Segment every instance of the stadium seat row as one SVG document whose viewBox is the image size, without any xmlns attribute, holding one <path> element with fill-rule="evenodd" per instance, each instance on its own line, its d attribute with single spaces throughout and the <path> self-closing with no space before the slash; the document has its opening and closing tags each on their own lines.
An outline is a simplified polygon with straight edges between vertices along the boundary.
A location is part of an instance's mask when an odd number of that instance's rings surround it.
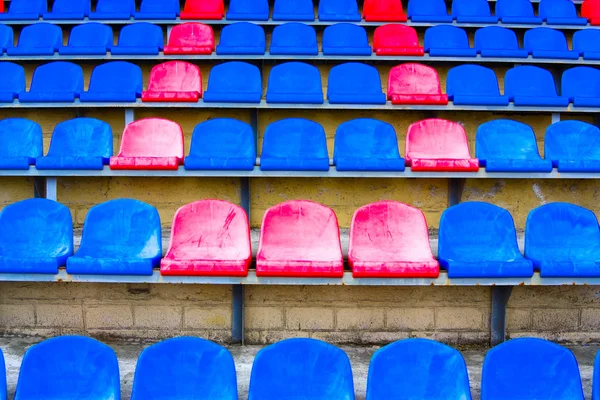
<svg viewBox="0 0 600 400">
<path fill-rule="evenodd" d="M 159 26 L 143 22 L 127 25 L 121 30 L 117 45 L 113 45 L 113 32 L 111 26 L 98 23 L 91 23 L 75 26 L 71 31 L 67 46 L 63 46 L 62 28 L 45 22 L 24 27 L 17 43 L 14 47 L 14 33 L 10 26 L 0 25 L 0 49 L 9 56 L 80 55 L 138 55 L 142 54 L 157 55 L 162 51 L 167 55 L 209 55 L 216 51 L 217 55 L 265 55 L 266 41 L 264 27 L 246 22 L 241 22 L 225 26 L 222 31 L 219 45 L 215 47 L 214 33 L 211 26 L 193 22 L 177 25 L 172 28 L 167 44 L 163 45 L 163 32 Z M 573 50 L 569 50 L 565 34 L 549 27 L 538 27 L 526 31 L 524 37 L 524 48 L 520 48 L 515 32 L 503 27 L 493 26 L 478 29 L 475 33 L 474 49 L 470 46 L 467 34 L 463 29 L 449 25 L 439 25 L 427 29 L 424 38 L 424 47 L 420 45 L 416 30 L 411 27 L 399 24 L 386 24 L 375 29 L 373 41 L 375 55 L 423 55 L 427 53 L 432 57 L 485 57 L 526 58 L 531 54 L 533 58 L 576 59 L 594 60 L 600 58 L 600 29 L 585 29 L 576 31 L 573 37 Z M 334 55 L 371 56 L 373 52 L 365 28 L 351 23 L 338 23 L 324 28 L 322 43 L 322 55 Z M 293 22 L 277 26 L 273 29 L 269 55 L 319 55 L 319 47 L 315 27 Z"/>
<path fill-rule="evenodd" d="M 15 400 L 87 399 L 120 399 L 120 380 L 117 356 L 112 348 L 94 339 L 81 336 L 61 336 L 45 340 L 27 349 L 22 361 L 15 396 Z M 237 378 L 234 359 L 227 349 L 213 342 L 195 337 L 175 337 L 146 347 L 139 356 L 134 375 L 131 400 L 164 400 L 187 399 L 238 400 Z M 296 338 L 279 341 L 260 350 L 253 361 L 247 400 L 285 400 L 300 399 L 323 400 L 355 400 L 354 384 L 350 359 L 342 349 L 316 339 Z M 366 400 L 416 399 L 425 400 L 454 399 L 471 400 L 469 377 L 465 360 L 458 350 L 433 340 L 414 338 L 396 341 L 375 351 L 370 361 L 366 389 Z M 568 349 L 546 340 L 534 338 L 518 338 L 498 345 L 487 352 L 482 367 L 481 400 L 528 399 L 556 399 L 585 400 L 576 356 Z M 597 357 L 593 384 L 594 400 L 600 392 L 600 357 Z M 5 372 L 0 350 L 0 400 L 7 400 L 1 388 Z"/>
<path fill-rule="evenodd" d="M 537 269 L 542 277 L 600 277 L 600 229 L 595 214 L 586 209 L 569 203 L 550 203 L 532 210 L 527 219 L 525 234 L 525 258 L 519 251 L 514 223 L 508 211 L 492 204 L 480 202 L 465 202 L 444 210 L 440 221 L 438 260 L 432 255 L 425 217 L 419 209 L 394 201 L 380 201 L 360 208 L 353 214 L 347 260 L 355 278 L 437 278 L 441 267 L 447 271 L 450 278 L 499 278 L 506 277 L 531 278 Z M 6 206 L 0 214 L 0 272 L 56 274 L 62 265 L 69 274 L 117 275 L 151 275 L 158 266 L 162 275 L 198 276 L 246 276 L 252 259 L 249 224 L 246 214 L 239 206 L 220 200 L 201 200 L 181 207 L 176 213 L 172 225 L 170 245 L 162 262 L 161 226 L 158 211 L 146 203 L 129 199 L 112 200 L 91 208 L 85 220 L 81 244 L 74 256 L 71 213 L 65 205 L 46 199 L 28 199 Z M 343 277 L 344 263 L 336 214 L 329 208 L 310 201 L 296 200 L 277 204 L 266 211 L 262 223 L 256 263 L 256 275 L 276 277 Z"/>
<path fill-rule="evenodd" d="M 363 118 L 345 122 L 336 129 L 333 163 L 337 171 L 404 171 L 406 164 L 414 171 L 478 171 L 481 166 L 489 172 L 550 172 L 555 168 L 560 172 L 600 172 L 600 129 L 588 123 L 570 120 L 554 123 L 547 128 L 544 143 L 545 160 L 540 156 L 534 131 L 530 126 L 516 121 L 499 119 L 479 125 L 476 138 L 476 158 L 471 158 L 464 128 L 458 123 L 441 119 L 422 120 L 409 126 L 406 137 L 406 160 L 400 156 L 396 131 L 391 124 L 377 120 Z M 36 123 L 25 119 L 13 118 L 0 121 L 0 170 L 28 170 L 32 164 L 39 170 L 102 170 L 106 164 L 112 169 L 158 170 L 177 169 L 183 164 L 186 170 L 212 170 L 253 171 L 256 165 L 257 153 L 254 133 L 250 125 L 235 119 L 225 118 L 212 119 L 197 125 L 192 136 L 190 152 L 185 159 L 182 128 L 175 122 L 154 118 L 144 119 L 128 124 L 124 131 L 118 156 L 113 156 L 113 140 L 112 129 L 107 123 L 91 118 L 78 118 L 60 123 L 55 128 L 47 155 L 43 156 L 41 127 Z M 259 166 L 262 171 L 328 171 L 330 167 L 325 129 L 319 124 L 306 119 L 288 118 L 269 124 L 265 130 Z"/>
<path fill-rule="evenodd" d="M 90 0 L 54 0 L 52 10 L 48 12 L 47 0 L 12 0 L 7 14 L 0 14 L 0 20 L 36 20 L 41 18 L 48 20 L 80 20 L 87 18 L 94 20 L 151 19 L 161 20 L 190 19 L 221 20 L 225 15 L 228 20 L 248 20 L 265 21 L 269 19 L 270 11 L 268 0 L 231 0 L 226 14 L 223 0 L 187 0 L 181 12 L 179 0 L 142 0 L 139 11 L 136 12 L 135 0 L 99 0 L 93 13 Z M 494 17 L 487 0 L 453 0 L 450 15 L 444 0 L 408 0 L 408 14 L 404 12 L 401 0 L 364 0 L 363 16 L 366 21 L 405 21 L 409 19 L 413 22 L 449 22 L 453 21 L 471 23 L 509 23 L 532 24 L 587 25 L 587 18 L 580 18 L 573 3 L 569 0 L 541 0 L 539 8 L 539 16 L 535 15 L 533 6 L 529 0 L 497 0 Z M 315 12 L 312 0 L 275 0 L 272 15 L 273 21 L 315 21 Z M 318 16 L 321 21 L 361 21 L 361 16 L 356 0 L 319 0 Z M 588 16 L 589 11 L 582 9 L 582 16 Z"/>
<path fill-rule="evenodd" d="M 600 70 L 589 67 L 573 67 L 562 74 L 562 95 L 558 95 L 551 71 L 535 66 L 518 66 L 507 70 L 504 79 L 504 95 L 500 94 L 497 77 L 492 69 L 478 65 L 464 65 L 452 68 L 447 76 L 447 94 L 442 94 L 438 72 L 432 67 L 414 63 L 401 64 L 392 68 L 388 75 L 387 97 L 383 92 L 379 72 L 376 67 L 358 62 L 348 62 L 332 67 L 328 75 L 327 99 L 330 104 L 385 104 L 388 99 L 394 105 L 415 104 L 447 105 L 449 100 L 456 105 L 485 105 L 508 106 L 510 101 L 516 106 L 543 106 L 566 107 L 571 103 L 576 107 L 600 107 Z M 140 95 L 143 102 L 198 102 L 202 97 L 206 103 L 261 103 L 263 89 L 261 71 L 256 65 L 239 61 L 230 61 L 215 66 L 211 69 L 206 92 L 203 93 L 201 70 L 196 65 L 182 61 L 169 61 L 153 67 L 150 73 L 147 90 L 142 91 L 142 72 L 138 66 L 124 61 L 109 62 L 96 67 L 92 72 L 88 92 L 84 91 L 83 69 L 75 63 L 55 61 L 36 68 L 27 92 L 24 67 L 10 62 L 0 63 L 0 73 L 4 78 L 0 83 L 0 103 L 13 103 L 16 99 L 23 103 L 72 102 L 135 102 Z M 291 61 L 274 66 L 270 71 L 266 96 L 266 103 L 320 104 L 324 102 L 321 74 L 318 68 L 306 63 Z"/>
</svg>

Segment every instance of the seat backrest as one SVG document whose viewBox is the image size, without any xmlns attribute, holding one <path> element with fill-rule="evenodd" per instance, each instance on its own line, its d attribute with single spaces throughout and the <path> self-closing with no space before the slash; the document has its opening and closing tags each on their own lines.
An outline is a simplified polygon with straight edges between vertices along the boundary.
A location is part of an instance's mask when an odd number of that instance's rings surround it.
<svg viewBox="0 0 600 400">
<path fill-rule="evenodd" d="M 541 0 L 539 6 L 539 15 L 542 19 L 551 18 L 577 18 L 577 13 L 576 8 L 572 0 Z"/>
<path fill-rule="evenodd" d="M 25 90 L 26 84 L 26 79 L 24 67 L 18 64 L 6 61 L 0 63 L 0 76 L 2 76 L 2 79 L 0 79 L 0 92 L 8 92 L 17 94 L 20 92 Z"/>
<path fill-rule="evenodd" d="M 10 14 L 20 14 L 37 13 L 41 14 L 47 12 L 48 10 L 47 0 L 11 0 L 8 12 Z"/>
<path fill-rule="evenodd" d="M 426 339 L 403 339 L 383 347 L 373 354 L 369 367 L 366 400 L 412 399 L 435 400 L 443 398 L 469 400 L 471 396 L 467 369 L 464 359 L 458 350 L 438 342 Z"/>
<path fill-rule="evenodd" d="M 452 14 L 454 17 L 461 16 L 478 16 L 487 17 L 491 16 L 490 6 L 487 0 L 452 0 Z"/>
<path fill-rule="evenodd" d="M 336 47 L 369 47 L 369 41 L 367 33 L 364 27 L 349 23 L 338 23 L 324 28 L 323 39 L 323 47 L 327 46 Z"/>
<path fill-rule="evenodd" d="M 411 124 L 408 129 L 406 139 L 406 160 L 417 159 L 460 159 L 471 158 L 469 152 L 468 144 L 465 131 L 462 125 L 458 123 L 442 119 L 433 118 L 419 121 Z"/>
<path fill-rule="evenodd" d="M 376 67 L 358 62 L 348 62 L 332 67 L 329 73 L 328 82 L 328 93 L 343 94 L 378 94 L 382 92 L 380 75 Z"/>
<path fill-rule="evenodd" d="M 89 157 L 100 157 L 107 159 L 111 157 L 113 153 L 113 143 L 112 128 L 108 123 L 92 118 L 76 118 L 58 124 L 54 129 L 48 154 L 50 156 Z"/>
<path fill-rule="evenodd" d="M 114 61 L 99 65 L 93 69 L 90 81 L 89 91 L 98 92 L 114 92 L 133 91 L 138 95 L 141 93 L 143 85 L 142 72 L 140 67 L 129 62 L 123 61 Z"/>
<path fill-rule="evenodd" d="M 332 16 L 334 15 L 347 16 L 347 15 L 360 17 L 358 3 L 356 0 L 321 0 L 319 2 L 318 9 L 319 19 L 323 19 L 323 16 Z M 339 18 L 341 20 L 345 18 Z"/>
<path fill-rule="evenodd" d="M 130 260 L 144 258 L 160 258 L 162 251 L 160 218 L 157 210 L 153 206 L 137 200 L 129 199 L 117 199 L 102 203 L 91 208 L 85 218 L 83 232 L 80 247 L 76 255 L 83 257 L 87 256 L 101 258 L 106 257 L 114 259 L 125 258 Z"/>
<path fill-rule="evenodd" d="M 231 0 L 229 6 L 228 13 L 243 14 L 264 14 L 269 15 L 269 5 L 267 0 Z"/>
<path fill-rule="evenodd" d="M 207 340 L 195 337 L 177 337 L 162 341 L 145 348 L 140 355 L 137 362 L 132 390 L 131 400 L 144 400 L 154 398 L 171 398 L 175 395 L 179 398 L 199 400 L 238 400 L 236 373 L 233 357 L 227 349 L 217 344 Z"/>
<path fill-rule="evenodd" d="M 517 121 L 502 119 L 498 119 L 481 124 L 478 128 L 476 136 L 476 156 L 484 167 L 487 159 L 504 160 L 540 159 L 539 151 L 535 134 L 532 128 L 528 125 Z"/>
<path fill-rule="evenodd" d="M 89 22 L 84 24 L 76 26 L 72 29 L 69 37 L 68 46 L 78 47 L 97 46 L 102 46 L 111 49 L 113 42 L 113 33 L 112 28 L 108 25 L 93 22 Z"/>
<path fill-rule="evenodd" d="M 168 41 L 168 46 L 185 47 L 208 47 L 214 50 L 214 33 L 211 26 L 195 22 L 188 22 L 179 25 L 175 25 L 171 30 Z"/>
<path fill-rule="evenodd" d="M 433 48 L 470 48 L 468 37 L 464 29 L 448 25 L 438 25 L 429 28 L 426 30 L 424 40 L 424 46 L 426 51 Z"/>
<path fill-rule="evenodd" d="M 363 9 L 363 14 L 366 18 L 371 15 L 378 16 L 396 16 L 404 15 L 404 11 L 400 0 L 364 0 Z"/>
<path fill-rule="evenodd" d="M 198 124 L 194 129 L 192 136 L 189 156 L 199 157 L 247 157 L 256 158 L 256 147 L 254 138 L 254 134 L 250 125 L 235 119 L 227 118 L 215 118 Z"/>
<path fill-rule="evenodd" d="M 275 19 L 296 20 L 300 18 L 303 20 L 312 14 L 314 19 L 314 8 L 312 0 L 274 0 L 273 17 Z"/>
<path fill-rule="evenodd" d="M 219 46 L 249 48 L 261 48 L 264 53 L 266 46 L 266 41 L 264 28 L 262 26 L 246 22 L 238 22 L 222 27 Z"/>
<path fill-rule="evenodd" d="M 195 92 L 202 93 L 202 81 L 200 69 L 196 65 L 182 61 L 169 61 L 155 66 L 151 69 L 148 85 L 148 90 L 159 92 L 163 91 L 172 92 Z"/>
<path fill-rule="evenodd" d="M 322 126 L 315 122 L 307 119 L 299 118 L 287 118 L 269 124 L 265 129 L 262 148 L 261 157 L 270 158 L 291 158 L 300 159 L 308 157 L 319 158 L 328 158 L 326 135 Z"/>
<path fill-rule="evenodd" d="M 135 0 L 98 0 L 96 7 L 96 12 L 101 13 L 128 13 L 132 16 L 135 11 Z"/>
<path fill-rule="evenodd" d="M 427 223 L 423 214 L 419 209 L 397 201 L 380 201 L 363 206 L 355 211 L 353 216 L 350 231 L 348 257 L 354 259 L 372 259 L 372 254 L 377 253 L 378 259 L 386 258 L 395 259 L 402 257 L 413 259 L 433 259 L 429 241 L 429 237 Z"/>
<path fill-rule="evenodd" d="M 546 27 L 540 27 L 527 30 L 524 35 L 524 48 L 529 51 L 538 50 L 563 51 L 568 51 L 568 47 L 565 35 L 560 31 Z"/>
<path fill-rule="evenodd" d="M 33 74 L 30 90 L 36 92 L 53 92 L 72 91 L 78 93 L 83 92 L 83 73 L 82 68 L 78 65 L 70 62 L 60 61 L 54 61 L 40 66 L 36 68 Z"/>
<path fill-rule="evenodd" d="M 477 29 L 475 33 L 474 46 L 477 51 L 481 51 L 483 49 L 493 49 L 512 50 L 519 49 L 519 43 L 516 34 L 513 30 L 498 26 L 488 26 L 483 28 Z"/>
<path fill-rule="evenodd" d="M 600 129 L 594 125 L 584 122 L 572 120 L 567 120 L 555 123 L 549 126 L 546 130 L 544 141 L 544 150 L 545 158 L 552 160 L 554 168 L 558 166 L 558 160 L 600 160 Z"/>
<path fill-rule="evenodd" d="M 334 165 L 338 157 L 375 158 L 381 158 L 400 159 L 396 132 L 393 126 L 389 123 L 369 118 L 361 118 L 348 121 L 341 124 L 337 128 L 335 136 L 334 155 Z"/>
<path fill-rule="evenodd" d="M 581 16 L 588 19 L 597 18 L 600 14 L 600 3 L 596 0 L 584 0 L 581 7 Z"/>
<path fill-rule="evenodd" d="M 267 93 L 271 92 L 276 93 L 309 93 L 322 94 L 322 88 L 321 75 L 319 70 L 316 66 L 301 62 L 293 61 L 280 64 L 273 67 L 270 72 L 269 77 Z"/>
<path fill-rule="evenodd" d="M 54 0 L 52 7 L 52 13 L 82 13 L 87 16 L 91 10 L 91 0 Z"/>
<path fill-rule="evenodd" d="M 273 30 L 271 42 L 271 48 L 278 46 L 285 47 L 296 47 L 300 48 L 313 47 L 318 50 L 317 36 L 315 29 L 311 26 L 302 23 L 290 22 L 291 23 L 286 23 L 276 26 Z"/>
<path fill-rule="evenodd" d="M 179 16 L 180 9 L 180 5 L 179 0 L 142 0 L 140 7 L 140 12 L 147 13 L 163 13 L 161 12 L 175 13 Z"/>
<path fill-rule="evenodd" d="M 220 257 L 220 259 L 231 260 L 239 258 L 249 258 L 252 253 L 250 239 L 250 230 L 247 215 L 241 207 L 225 201 L 209 199 L 197 201 L 186 205 L 178 209 L 173 220 L 170 243 L 166 258 L 177 259 L 190 259 L 200 251 L 203 257 Z M 207 251 L 207 250 L 215 249 L 219 251 Z M 208 396 L 207 400 L 212 398 Z"/>
<path fill-rule="evenodd" d="M 596 29 L 581 29 L 583 30 L 578 30 L 573 34 L 572 41 L 572 46 L 573 50 L 578 52 L 581 54 L 585 52 L 596 52 L 600 53 L 600 30 Z"/>
<path fill-rule="evenodd" d="M 449 70 L 446 80 L 446 92 L 450 97 L 458 94 L 462 95 L 481 96 L 500 96 L 498 81 L 495 73 L 492 69 L 479 65 L 464 64 L 453 68 Z"/>
<path fill-rule="evenodd" d="M 228 93 L 258 93 L 262 94 L 262 83 L 260 69 L 255 65 L 240 61 L 229 61 L 215 66 L 211 69 L 208 81 L 207 92 Z"/>
<path fill-rule="evenodd" d="M 505 95 L 512 99 L 516 96 L 535 96 L 556 97 L 557 93 L 553 76 L 548 70 L 535 66 L 518 66 L 510 69 L 506 72 L 504 82 L 504 91 Z"/>
<path fill-rule="evenodd" d="M 600 98 L 600 70 L 590 67 L 581 66 L 568 69 L 563 72 L 561 82 L 561 91 L 563 96 L 569 97 L 572 101 L 574 97 L 589 97 Z"/>
<path fill-rule="evenodd" d="M 61 336 L 45 340 L 29 348 L 24 355 L 21 366 L 14 400 L 67 399 L 120 399 L 120 391 L 119 368 L 115 352 L 108 346 L 94 339 L 80 336 Z"/>
<path fill-rule="evenodd" d="M 43 152 L 43 139 L 41 126 L 37 123 L 27 119 L 21 118 L 9 118 L 0 120 L 0 157 L 28 157 L 33 158 L 40 157 Z"/>
<path fill-rule="evenodd" d="M 12 27 L 7 25 L 0 25 L 0 49 L 10 48 L 14 46 L 14 33 Z"/>
<path fill-rule="evenodd" d="M 6 257 L 25 258 L 67 257 L 73 254 L 73 230 L 71 213 L 65 205 L 47 199 L 35 198 L 20 201 L 6 206 L 0 213 L 0 256 Z"/>
<path fill-rule="evenodd" d="M 118 46 L 155 46 L 162 50 L 164 46 L 164 39 L 161 27 L 147 22 L 137 22 L 135 23 L 126 25 L 121 28 L 118 41 Z"/>
<path fill-rule="evenodd" d="M 354 387 L 350 362 L 345 352 L 337 347 L 315 339 L 296 338 L 281 341 L 266 347 L 259 351 L 253 363 L 250 381 L 248 400 L 256 400 L 301 398 L 315 400 L 354 400 Z"/>
<path fill-rule="evenodd" d="M 444 0 L 408 0 L 408 16 L 410 17 L 414 15 L 433 16 L 447 15 L 447 9 L 446 4 Z"/>
<path fill-rule="evenodd" d="M 183 132 L 181 126 L 175 122 L 166 119 L 156 118 L 145 118 L 131 123 L 126 126 L 123 133 L 119 155 L 125 157 L 176 157 L 181 161 L 183 157 Z"/>
<path fill-rule="evenodd" d="M 388 98 L 395 94 L 441 94 L 441 90 L 439 77 L 437 71 L 432 67 L 421 64 L 413 63 L 408 63 L 394 66 L 390 71 L 388 77 Z"/>
<path fill-rule="evenodd" d="M 35 24 L 26 26 L 22 29 L 18 39 L 18 47 L 28 48 L 45 47 L 52 47 L 57 48 L 62 45 L 63 40 L 62 37 L 62 30 L 60 26 L 49 23 L 37 23 Z"/>
<path fill-rule="evenodd" d="M 530 0 L 497 0 L 496 5 L 496 14 L 498 17 L 517 16 L 521 16 L 534 17 L 534 12 L 533 7 Z"/>
<path fill-rule="evenodd" d="M 211 14 L 219 13 L 222 16 L 224 13 L 224 4 L 223 0 L 186 0 L 184 6 L 184 13 L 205 13 L 207 12 Z"/>
<path fill-rule="evenodd" d="M 262 221 L 258 254 L 264 258 L 309 260 L 317 257 L 321 260 L 327 258 L 341 259 L 341 250 L 339 230 L 337 218 L 333 210 L 323 205 L 311 201 L 301 200 L 293 200 L 278 204 L 268 209 L 265 213 Z"/>
<path fill-rule="evenodd" d="M 481 387 L 481 400 L 520 399 L 565 399 L 580 400 L 584 399 L 580 376 L 576 358 L 570 350 L 546 340 L 535 338 L 519 338 L 508 341 L 496 346 L 487 352 L 483 363 Z"/>
<path fill-rule="evenodd" d="M 388 47 L 419 47 L 419 40 L 415 28 L 400 24 L 386 24 L 376 28 L 374 32 L 373 42 L 375 48 Z"/>
</svg>

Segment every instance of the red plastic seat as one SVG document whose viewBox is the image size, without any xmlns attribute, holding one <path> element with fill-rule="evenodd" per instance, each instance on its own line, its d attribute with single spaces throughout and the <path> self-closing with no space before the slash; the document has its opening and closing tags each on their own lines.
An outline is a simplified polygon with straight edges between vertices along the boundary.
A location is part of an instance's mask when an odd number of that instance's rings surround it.
<svg viewBox="0 0 600 400">
<path fill-rule="evenodd" d="M 365 0 L 363 7 L 363 14 L 365 21 L 370 22 L 407 22 L 407 15 L 405 14 L 400 0 Z"/>
<path fill-rule="evenodd" d="M 214 33 L 212 27 L 201 23 L 189 22 L 183 24 L 177 25 L 172 28 L 169 38 L 168 43 L 164 48 L 164 54 L 182 54 L 205 55 L 209 55 L 215 50 L 214 37 Z"/>
<path fill-rule="evenodd" d="M 420 210 L 403 203 L 392 201 L 380 201 L 358 208 L 353 217 L 350 232 L 349 251 L 348 256 L 354 277 L 425 277 L 434 278 L 439 276 L 439 263 L 433 257 L 430 246 L 427 223 L 423 214 Z"/>
<path fill-rule="evenodd" d="M 257 257 L 256 276 L 332 277 L 343 277 L 343 259 L 340 241 L 338 222 L 335 213 L 330 208 L 311 201 L 297 200 L 282 203 L 269 208 L 264 216 L 261 228 L 260 242 Z"/>
<path fill-rule="evenodd" d="M 186 0 L 183 11 L 180 15 L 180 19 L 184 20 L 188 19 L 211 20 L 221 20 L 224 16 L 224 4 L 223 0 Z"/>
<path fill-rule="evenodd" d="M 448 105 L 448 96 L 441 93 L 440 80 L 437 72 L 434 68 L 420 64 L 412 63 L 397 65 L 391 69 L 388 78 L 388 90 L 387 95 L 392 104 L 423 104 Z"/>
<path fill-rule="evenodd" d="M 165 257 L 161 262 L 161 275 L 226 276 L 247 276 L 252 256 L 248 218 L 244 210 L 239 206 L 220 200 L 201 200 L 181 207 L 176 213 L 172 224 L 170 246 Z"/>
<path fill-rule="evenodd" d="M 591 25 L 600 25 L 600 0 L 585 0 L 581 7 L 581 13 L 582 17 L 587 18 L 590 22 Z"/>
<path fill-rule="evenodd" d="M 409 126 L 406 138 L 406 154 L 405 158 L 412 171 L 442 171 L 451 172 L 455 171 L 476 172 L 479 168 L 479 161 L 470 157 L 466 134 L 464 128 L 458 123 L 442 119 L 427 119 L 414 123 Z"/>
<path fill-rule="evenodd" d="M 151 69 L 148 86 L 148 90 L 142 92 L 142 101 L 147 102 L 197 102 L 202 96 L 202 81 L 200 69 L 196 65 L 181 61 L 170 61 L 155 66 Z"/>
<path fill-rule="evenodd" d="M 419 45 L 419 40 L 415 29 L 406 25 L 394 24 L 388 24 L 376 28 L 374 34 L 374 48 L 377 55 L 393 55 L 420 56 L 424 55 L 424 47 Z"/>
<path fill-rule="evenodd" d="M 155 118 L 148 118 L 133 122 L 127 125 L 123 133 L 119 154 L 110 158 L 110 168 L 114 170 L 177 170 L 178 166 L 183 164 L 183 131 L 179 124 L 165 119 Z"/>
</svg>

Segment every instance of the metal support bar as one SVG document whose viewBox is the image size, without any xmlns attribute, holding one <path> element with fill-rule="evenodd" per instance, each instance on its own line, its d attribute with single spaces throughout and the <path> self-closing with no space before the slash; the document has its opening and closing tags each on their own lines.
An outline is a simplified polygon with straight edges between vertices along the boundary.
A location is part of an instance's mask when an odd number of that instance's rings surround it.
<svg viewBox="0 0 600 400">
<path fill-rule="evenodd" d="M 463 190 L 465 185 L 466 179 L 464 178 L 448 178 L 448 208 L 461 202 Z"/>
<path fill-rule="evenodd" d="M 232 285 L 232 327 L 231 325 L 232 342 L 235 343 L 244 344 L 244 286 L 240 284 Z"/>
<path fill-rule="evenodd" d="M 50 178 L 46 178 L 46 197 L 47 199 L 57 201 L 57 178 L 53 177 L 48 177 Z"/>
<path fill-rule="evenodd" d="M 126 108 L 128 109 L 125 109 L 125 125 L 126 125 L 133 122 L 134 120 L 134 110 L 130 108 Z"/>
<path fill-rule="evenodd" d="M 46 196 L 46 179 L 48 178 L 42 177 L 34 177 L 34 197 L 37 198 L 45 198 Z"/>
<path fill-rule="evenodd" d="M 552 113 L 551 118 L 552 125 L 553 124 L 561 121 L 561 114 L 559 113 Z"/>
<path fill-rule="evenodd" d="M 505 341 L 506 339 L 506 307 L 513 289 L 513 286 L 493 286 L 492 289 L 491 320 L 490 327 L 490 342 L 491 346 L 495 346 Z"/>
</svg>

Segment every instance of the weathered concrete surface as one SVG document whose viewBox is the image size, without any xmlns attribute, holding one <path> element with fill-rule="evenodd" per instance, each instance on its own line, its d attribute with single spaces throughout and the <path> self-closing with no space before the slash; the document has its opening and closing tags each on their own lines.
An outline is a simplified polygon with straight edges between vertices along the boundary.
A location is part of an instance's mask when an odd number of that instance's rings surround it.
<svg viewBox="0 0 600 400">
<path fill-rule="evenodd" d="M 137 358 L 144 347 L 148 346 L 152 342 L 138 342 L 115 341 L 107 343 L 116 351 L 119 361 L 121 376 L 122 400 L 129 400 Z M 41 340 L 36 338 L 0 338 L 0 347 L 4 353 L 8 372 L 8 385 L 9 399 L 13 398 L 18 376 L 19 368 L 24 353 L 27 348 Z M 349 356 L 352 364 L 356 395 L 357 400 L 365 400 L 366 381 L 369 362 L 373 352 L 379 348 L 375 346 L 365 347 L 351 347 L 343 346 L 342 348 Z M 229 346 L 235 360 L 238 379 L 239 399 L 246 399 L 252 363 L 256 354 L 263 346 Z M 594 357 L 600 346 L 568 346 L 574 353 L 578 360 L 586 398 L 590 400 Z M 473 396 L 473 400 L 479 400 L 481 372 L 482 364 L 487 348 L 479 347 L 461 348 L 468 367 Z"/>
</svg>

